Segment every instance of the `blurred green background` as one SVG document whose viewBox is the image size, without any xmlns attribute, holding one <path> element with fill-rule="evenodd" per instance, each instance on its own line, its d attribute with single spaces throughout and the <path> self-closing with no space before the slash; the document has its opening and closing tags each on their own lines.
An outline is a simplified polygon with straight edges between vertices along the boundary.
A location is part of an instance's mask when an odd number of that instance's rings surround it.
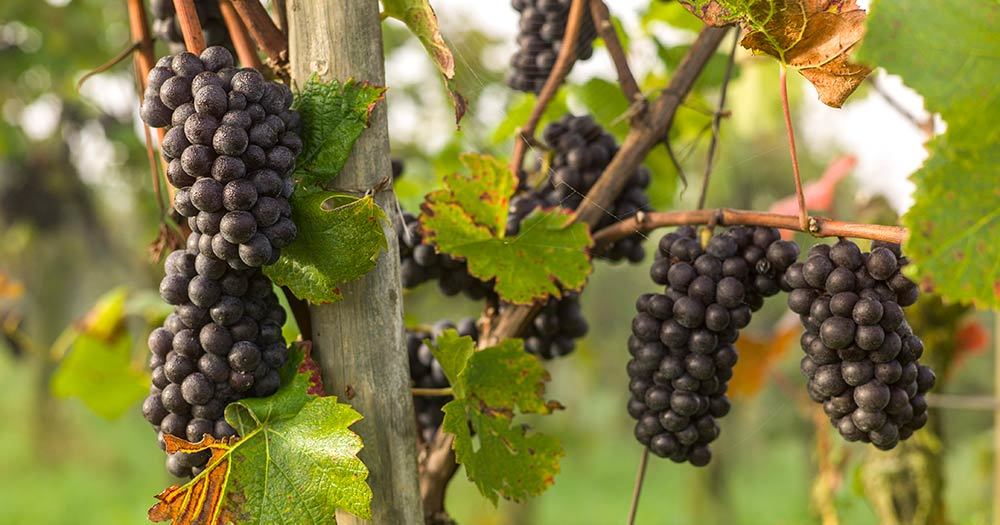
<svg viewBox="0 0 1000 525">
<path fill-rule="evenodd" d="M 0 524 L 142 524 L 153 496 L 170 483 L 152 430 L 139 413 L 138 402 L 101 404 L 102 395 L 130 400 L 143 375 L 145 333 L 165 315 L 153 292 L 162 270 L 149 251 L 161 228 L 161 213 L 152 188 L 129 59 L 77 86 L 79 78 L 129 46 L 125 2 L 97 0 L 4 1 L 0 6 L 0 319 Z M 841 442 L 824 419 L 817 426 L 798 369 L 797 333 L 789 332 L 783 301 L 776 297 L 757 315 L 741 340 L 740 388 L 709 467 L 700 470 L 651 458 L 637 522 L 653 524 L 991 524 L 993 461 L 991 412 L 934 408 L 930 428 L 891 454 Z M 459 472 L 449 492 L 448 508 L 462 524 L 605 524 L 625 521 L 640 453 L 627 413 L 626 341 L 636 295 L 653 289 L 644 266 L 598 264 L 583 299 L 591 330 L 573 355 L 547 364 L 553 377 L 549 393 L 568 409 L 535 423 L 562 440 L 567 452 L 554 487 L 533 502 L 492 507 Z M 479 9 L 455 0 L 434 2 L 458 61 L 460 90 L 470 99 L 470 111 L 459 131 L 454 128 L 445 94 L 421 48 L 398 23 L 385 24 L 392 147 L 407 168 L 397 187 L 403 207 L 412 211 L 441 175 L 458 168 L 456 153 L 470 150 L 509 156 L 512 133 L 529 112 L 533 98 L 511 93 L 501 81 L 517 20 L 505 1 Z M 921 134 L 865 86 L 839 114 L 817 106 L 813 91 L 795 75 L 791 89 L 806 179 L 823 181 L 830 216 L 887 223 L 909 202 L 905 174 L 921 161 Z M 793 192 L 777 90 L 777 65 L 739 53 L 707 206 L 764 209 Z M 991 395 L 993 318 L 926 298 L 910 316 L 939 374 L 939 392 Z M 688 178 L 684 185 L 661 147 L 648 160 L 654 174 L 653 200 L 658 209 L 691 209 L 698 198 L 710 122 L 726 58 L 721 53 L 678 115 L 670 138 Z M 612 6 L 629 35 L 627 42 L 644 90 L 652 93 L 666 82 L 698 23 L 669 2 L 631 0 Z M 552 111 L 589 112 L 620 136 L 625 103 L 611 87 L 613 68 L 600 48 L 591 61 L 578 65 Z M 405 316 L 411 324 L 478 315 L 481 305 L 462 299 L 445 299 L 430 283 L 408 294 Z M 117 367 L 68 378 L 64 359 L 118 351 Z M 853 154 L 858 167 L 838 184 L 820 175 L 830 163 Z M 919 99 L 893 79 L 880 77 L 892 91 L 919 110 Z M 102 295 L 121 286 L 121 305 L 92 308 Z M 101 324 L 102 314 L 115 318 L 109 327 Z"/>
</svg>

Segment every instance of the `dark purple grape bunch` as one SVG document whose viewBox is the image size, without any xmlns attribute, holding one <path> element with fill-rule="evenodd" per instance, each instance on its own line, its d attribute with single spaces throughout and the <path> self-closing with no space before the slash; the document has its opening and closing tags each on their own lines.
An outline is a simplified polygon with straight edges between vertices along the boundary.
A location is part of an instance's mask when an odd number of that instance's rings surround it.
<svg viewBox="0 0 1000 525">
<path fill-rule="evenodd" d="M 864 253 L 850 240 L 841 240 L 832 246 L 823 244 L 813 246 L 804 262 L 797 262 L 787 269 L 783 280 L 792 290 L 788 298 L 788 307 L 799 315 L 805 329 L 800 343 L 806 355 L 801 362 L 801 369 L 808 381 L 808 393 L 815 402 L 821 403 L 832 424 L 846 440 L 870 443 L 883 450 L 891 449 L 927 423 L 927 402 L 924 396 L 935 384 L 935 375 L 929 367 L 919 364 L 924 346 L 906 321 L 903 308 L 916 303 L 919 293 L 918 286 L 903 275 L 902 270 L 907 263 L 898 245 L 875 241 L 869 253 Z"/>
<path fill-rule="evenodd" d="M 273 290 L 272 282 L 258 269 L 236 270 L 221 260 L 190 250 L 178 250 L 168 255 L 165 265 L 166 274 L 160 285 L 160 296 L 175 308 L 162 327 L 153 330 L 147 342 L 151 353 L 152 386 L 142 408 L 144 416 L 157 430 L 160 443 L 164 447 L 163 435 L 168 434 L 193 442 L 200 441 L 205 433 L 220 438 L 236 435 L 235 430 L 224 420 L 224 409 L 230 403 L 246 397 L 266 397 L 277 391 L 281 381 L 278 371 L 287 360 L 287 345 L 281 331 L 287 315 Z M 208 451 L 194 454 L 179 453 L 168 455 L 167 470 L 177 476 L 193 476 L 200 472 L 208 458 Z"/>
<path fill-rule="evenodd" d="M 481 281 L 469 273 L 466 262 L 437 251 L 435 246 L 424 240 L 418 218 L 410 213 L 403 212 L 396 226 L 400 250 L 402 287 L 406 289 L 412 289 L 427 281 L 436 280 L 440 291 L 449 297 L 462 293 L 474 300 L 480 300 L 492 294 L 492 284 Z"/>
<path fill-rule="evenodd" d="M 543 137 L 553 154 L 549 175 L 540 187 L 523 191 L 512 199 L 507 224 L 508 236 L 517 233 L 524 218 L 537 208 L 546 207 L 558 207 L 575 210 L 599 178 L 618 150 L 618 146 L 614 138 L 606 132 L 589 116 L 568 115 L 544 128 Z M 597 230 L 651 209 L 646 193 L 651 177 L 648 168 L 640 166 L 630 178 L 626 186 L 598 224 Z M 628 260 L 634 263 L 641 262 L 646 254 L 642 246 L 643 236 L 636 234 L 614 242 L 601 257 L 613 261 Z"/>
<path fill-rule="evenodd" d="M 426 341 L 434 341 L 446 329 L 455 329 L 460 336 L 468 336 L 477 342 L 479 334 L 475 319 L 466 318 L 459 321 L 457 325 L 448 321 L 440 321 L 434 324 L 431 330 L 413 329 L 406 329 L 406 344 L 409 360 L 412 386 L 420 388 L 448 388 L 450 384 L 440 364 L 436 359 Z M 443 421 L 443 407 L 451 400 L 451 396 L 414 396 L 413 399 L 418 427 L 424 442 L 431 442 Z"/>
<path fill-rule="evenodd" d="M 719 428 L 716 419 L 725 416 L 731 408 L 726 393 L 738 355 L 733 345 L 739 337 L 739 330 L 749 325 L 753 309 L 759 308 L 757 298 L 771 293 L 770 285 L 761 290 L 756 277 L 784 270 L 784 264 L 794 262 L 798 252 L 797 245 L 780 240 L 777 230 L 736 227 L 711 237 L 703 249 L 694 228 L 683 227 L 662 237 L 650 272 L 653 282 L 666 286 L 664 293 L 643 294 L 637 301 L 628 348 L 632 357 L 627 366 L 630 382 L 629 414 L 637 420 L 635 435 L 637 440 L 658 456 L 698 466 L 705 466 L 712 459 L 709 444 L 719 436 Z M 748 260 L 747 253 L 756 253 L 760 247 L 765 255 L 754 262 Z"/>
<path fill-rule="evenodd" d="M 287 85 L 266 81 L 258 71 L 250 68 L 235 69 L 232 54 L 223 47 L 208 47 L 199 57 L 186 52 L 162 58 L 150 72 L 141 110 L 142 119 L 151 127 L 168 127 L 160 152 L 168 162 L 167 179 L 177 189 L 173 205 L 194 232 L 200 253 L 225 261 L 236 270 L 272 264 L 280 257 L 280 250 L 294 239 L 296 232 L 288 199 L 293 189 L 292 172 L 302 144 L 298 134 L 300 116 L 291 108 L 292 94 Z"/>
<path fill-rule="evenodd" d="M 589 328 L 588 324 L 583 314 L 578 293 L 566 293 L 560 298 L 550 298 L 523 333 L 524 347 L 527 352 L 546 360 L 568 355 L 576 349 L 576 340 L 585 336 Z"/>
<path fill-rule="evenodd" d="M 519 32 L 516 40 L 518 48 L 512 57 L 506 79 L 508 86 L 518 91 L 539 93 L 553 68 L 561 48 L 568 21 L 568 15 L 572 0 L 512 0 L 512 7 L 520 13 Z M 588 9 L 585 14 L 577 44 L 576 54 L 581 61 L 592 57 L 596 29 Z"/>
<path fill-rule="evenodd" d="M 150 0 L 150 8 L 153 15 L 152 32 L 157 39 L 167 42 L 171 52 L 177 53 L 184 50 L 184 39 L 172 0 Z M 232 45 L 219 4 L 218 0 L 193 0 L 207 45 L 212 46 L 223 46 L 232 49 Z"/>
</svg>

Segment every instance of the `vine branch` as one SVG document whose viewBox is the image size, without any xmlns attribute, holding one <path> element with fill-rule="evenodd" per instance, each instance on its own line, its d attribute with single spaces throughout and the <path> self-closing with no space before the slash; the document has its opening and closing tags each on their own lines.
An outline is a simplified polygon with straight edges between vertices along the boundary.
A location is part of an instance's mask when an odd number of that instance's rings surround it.
<svg viewBox="0 0 1000 525">
<path fill-rule="evenodd" d="M 238 13 L 243 24 L 248 30 L 253 39 L 269 58 L 270 64 L 280 71 L 287 71 L 289 58 L 288 45 L 288 40 L 285 35 L 276 25 L 262 4 L 256 0 L 230 0 Z"/>
<path fill-rule="evenodd" d="M 794 179 L 799 215 L 799 224 L 802 231 L 808 231 L 809 223 L 809 218 L 804 195 L 797 155 L 793 125 L 791 119 L 787 89 L 787 69 L 783 63 L 779 70 L 780 96 L 787 135 Z"/>
<path fill-rule="evenodd" d="M 755 211 L 728 209 L 702 210 L 642 213 L 597 231 L 594 235 L 595 251 L 615 241 L 639 232 L 646 233 L 658 228 L 670 226 L 707 224 L 715 220 L 718 225 L 738 225 L 763 226 L 809 233 L 818 237 L 849 237 L 900 243 L 906 239 L 908 232 L 906 228 L 896 226 L 843 222 L 821 217 L 811 217 L 806 228 L 802 228 L 797 216 Z"/>
<path fill-rule="evenodd" d="M 155 65 L 155 58 L 152 37 L 151 39 L 145 8 L 142 0 L 127 0 L 127 7 L 130 29 L 130 35 L 135 47 L 133 56 L 136 82 L 140 98 L 148 83 L 148 73 Z M 161 196 L 160 175 L 157 170 L 151 131 L 148 125 L 143 122 L 144 134 L 153 183 L 153 188 L 161 214 L 161 221 L 164 217 L 166 210 Z M 174 190 L 170 184 L 166 184 L 168 201 L 173 202 Z M 161 143 L 165 135 L 165 129 L 160 128 L 156 130 L 158 139 Z M 165 175 L 166 165 L 165 160 L 161 159 L 161 165 Z"/>
<path fill-rule="evenodd" d="M 568 15 L 568 21 L 561 47 L 555 63 L 541 91 L 528 121 L 517 132 L 510 168 L 515 177 L 520 170 L 523 160 L 528 148 L 534 141 L 534 134 L 547 106 L 555 95 L 577 59 L 577 45 L 583 22 L 587 0 L 573 0 Z"/>
<path fill-rule="evenodd" d="M 598 33 L 604 41 L 608 52 L 616 69 L 618 80 L 625 97 L 630 104 L 642 104 L 645 100 L 630 68 L 623 46 L 618 38 L 617 32 L 611 20 L 609 9 L 603 0 L 590 0 L 590 7 L 591 15 Z"/>
<path fill-rule="evenodd" d="M 255 69 L 261 70 L 263 65 L 254 46 L 251 41 L 245 25 L 242 22 L 233 5 L 231 0 L 220 0 L 220 8 L 225 24 L 240 62 L 245 67 L 251 67 Z"/>
<path fill-rule="evenodd" d="M 173 0 L 178 22 L 181 28 L 182 33 L 187 51 L 197 55 L 205 49 L 206 45 L 204 35 L 193 0 Z"/>
</svg>

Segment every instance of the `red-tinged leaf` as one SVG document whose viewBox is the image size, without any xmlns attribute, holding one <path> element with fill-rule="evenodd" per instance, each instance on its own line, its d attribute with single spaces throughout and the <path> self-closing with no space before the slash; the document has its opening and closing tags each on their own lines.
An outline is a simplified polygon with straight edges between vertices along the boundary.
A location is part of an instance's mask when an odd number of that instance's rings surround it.
<svg viewBox="0 0 1000 525">
<path fill-rule="evenodd" d="M 211 449 L 211 455 L 205 471 L 189 483 L 182 486 L 173 485 L 155 497 L 160 501 L 148 511 L 149 521 L 158 522 L 170 520 L 172 525 L 214 525 L 234 522 L 234 517 L 224 507 L 223 502 L 231 470 L 231 460 L 230 453 L 236 437 L 219 440 L 207 434 L 200 443 L 193 444 L 168 434 L 164 436 L 168 453 L 184 452 L 192 453 Z"/>
<path fill-rule="evenodd" d="M 851 54 L 864 35 L 866 14 L 853 0 L 680 0 L 689 10 L 709 25 L 721 26 L 739 22 L 746 32 L 741 45 L 755 52 L 767 54 L 796 69 L 816 87 L 822 103 L 839 108 L 870 72 L 871 68 L 851 61 Z"/>
</svg>

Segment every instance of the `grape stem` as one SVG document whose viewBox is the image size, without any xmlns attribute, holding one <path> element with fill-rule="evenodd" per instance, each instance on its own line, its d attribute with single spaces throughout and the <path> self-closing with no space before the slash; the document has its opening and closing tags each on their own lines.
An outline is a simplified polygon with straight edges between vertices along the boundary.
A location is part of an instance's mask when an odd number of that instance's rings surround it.
<svg viewBox="0 0 1000 525">
<path fill-rule="evenodd" d="M 636 517 L 642 489 L 643 488 L 649 457 L 649 448 L 643 447 L 639 462 L 631 500 L 630 507 L 626 523 L 629 525 L 634 525 Z"/>
<path fill-rule="evenodd" d="M 534 134 L 547 106 L 555 95 L 577 59 L 577 47 L 588 0 L 573 0 L 568 15 L 567 25 L 560 50 L 555 63 L 542 89 L 539 93 L 537 101 L 527 122 L 517 131 L 510 168 L 515 177 L 519 172 L 528 148 L 534 140 Z"/>
<path fill-rule="evenodd" d="M 714 168 L 717 148 L 718 144 L 721 125 L 721 121 L 725 113 L 725 106 L 728 87 L 730 82 L 735 60 L 735 55 L 740 35 L 740 30 L 738 27 L 733 34 L 733 42 L 723 80 L 720 90 L 720 96 L 717 109 L 713 116 L 712 125 L 712 134 L 706 156 L 706 162 L 701 191 L 699 197 L 697 208 L 700 209 L 704 208 L 711 175 Z"/>
<path fill-rule="evenodd" d="M 900 243 L 906 239 L 908 232 L 906 228 L 895 226 L 843 222 L 821 217 L 810 217 L 806 228 L 802 228 L 797 216 L 755 211 L 723 208 L 719 209 L 642 213 L 597 231 L 593 236 L 596 252 L 615 241 L 637 233 L 647 233 L 661 227 L 709 224 L 715 217 L 719 225 L 740 225 L 772 227 L 782 229 L 806 232 L 818 237 L 849 237 Z"/>
<path fill-rule="evenodd" d="M 144 91 L 148 83 L 148 74 L 155 64 L 153 42 L 150 35 L 146 11 L 142 0 L 128 0 L 127 5 L 131 38 L 137 47 L 133 56 L 136 81 L 140 94 Z M 144 133 L 153 184 L 154 194 L 161 213 L 161 221 L 166 212 L 160 190 L 160 176 L 157 170 L 153 143 L 150 128 L 143 122 Z M 173 202 L 174 190 L 170 184 L 166 184 L 168 201 Z M 166 132 L 164 128 L 158 128 L 156 134 L 161 143 Z M 161 164 L 164 174 L 166 173 L 166 161 L 161 158 Z"/>
<path fill-rule="evenodd" d="M 423 388 L 413 387 L 411 390 L 411 394 L 415 396 L 440 397 L 443 396 L 453 396 L 453 391 L 451 387 L 437 388 Z"/>
<path fill-rule="evenodd" d="M 790 154 L 797 199 L 799 215 L 799 225 L 802 231 L 809 231 L 809 226 L 810 220 L 806 206 L 797 155 L 794 131 L 791 119 L 787 89 L 787 69 L 784 64 L 780 65 L 779 72 L 780 95 Z"/>
<path fill-rule="evenodd" d="M 258 0 L 231 0 L 243 24 L 248 30 L 253 39 L 268 57 L 270 64 L 280 76 L 287 77 L 289 54 L 289 46 L 287 37 L 275 24 L 263 5 Z"/>
<path fill-rule="evenodd" d="M 618 37 L 617 32 L 611 20 L 609 9 L 603 0 L 590 0 L 590 12 L 599 35 L 604 41 L 608 52 L 616 69 L 619 84 L 629 104 L 640 104 L 639 111 L 634 112 L 633 118 L 645 112 L 645 100 L 631 70 L 623 47 Z"/>
<path fill-rule="evenodd" d="M 246 27 L 241 20 L 233 5 L 231 0 L 220 0 L 220 8 L 224 21 L 241 65 L 245 67 L 251 67 L 261 71 L 263 65 L 254 46 L 251 41 Z"/>
<path fill-rule="evenodd" d="M 182 33 L 187 51 L 197 55 L 205 49 L 206 45 L 202 28 L 193 0 L 173 0 L 178 22 L 181 28 Z"/>
</svg>

